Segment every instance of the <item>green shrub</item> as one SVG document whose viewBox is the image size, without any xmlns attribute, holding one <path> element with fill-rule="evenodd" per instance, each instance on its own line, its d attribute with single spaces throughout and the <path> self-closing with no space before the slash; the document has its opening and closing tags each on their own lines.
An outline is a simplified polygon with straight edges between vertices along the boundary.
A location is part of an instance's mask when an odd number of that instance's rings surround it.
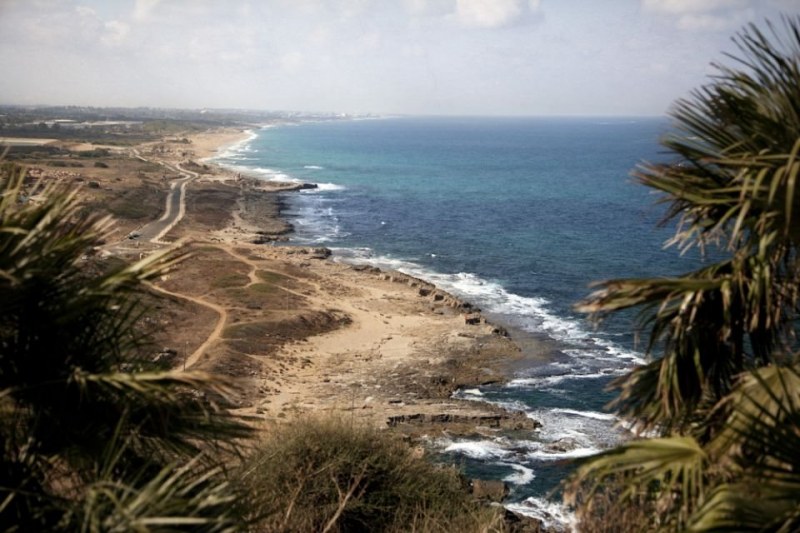
<svg viewBox="0 0 800 533">
<path fill-rule="evenodd" d="M 242 502 L 257 531 L 501 531 L 503 527 L 501 509 L 478 506 L 469 495 L 465 479 L 455 468 L 433 465 L 390 434 L 373 429 L 353 426 L 340 420 L 311 420 L 296 421 L 278 428 L 248 459 L 239 478 L 242 491 L 248 497 Z"/>
</svg>

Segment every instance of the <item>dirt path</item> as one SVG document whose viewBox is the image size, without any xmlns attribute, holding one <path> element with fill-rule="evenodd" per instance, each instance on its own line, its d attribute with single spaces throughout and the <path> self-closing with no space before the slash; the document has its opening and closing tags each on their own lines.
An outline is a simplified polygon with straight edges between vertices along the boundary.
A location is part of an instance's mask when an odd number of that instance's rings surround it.
<svg viewBox="0 0 800 533">
<path fill-rule="evenodd" d="M 257 270 L 265 270 L 263 269 L 259 269 L 257 265 L 250 259 L 236 252 L 229 246 L 214 246 L 217 248 L 225 252 L 237 260 L 249 266 L 250 270 L 248 274 L 249 281 L 246 287 L 249 287 L 262 281 L 257 277 Z"/>
<path fill-rule="evenodd" d="M 228 311 L 223 307 L 204 299 L 178 293 L 150 284 L 150 287 L 157 291 L 167 295 L 186 300 L 211 309 L 215 311 L 219 316 L 216 326 L 205 341 L 187 358 L 184 365 L 185 369 L 191 368 L 200 358 L 205 351 L 215 342 L 221 339 L 221 335 L 228 320 Z"/>
</svg>

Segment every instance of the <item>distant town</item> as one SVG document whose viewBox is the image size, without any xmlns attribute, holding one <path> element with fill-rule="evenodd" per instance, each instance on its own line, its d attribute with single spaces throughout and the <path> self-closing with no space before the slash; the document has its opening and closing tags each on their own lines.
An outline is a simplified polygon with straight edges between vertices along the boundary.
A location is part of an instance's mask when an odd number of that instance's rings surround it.
<svg viewBox="0 0 800 533">
<path fill-rule="evenodd" d="M 67 139 L 108 144 L 130 145 L 157 139 L 166 134 L 181 132 L 201 131 L 214 126 L 239 127 L 254 127 L 278 123 L 335 120 L 374 117 L 370 115 L 353 115 L 342 113 L 322 113 L 287 111 L 263 111 L 224 109 L 208 109 L 194 110 L 139 107 L 135 108 L 111 108 L 72 106 L 28 106 L 0 105 L 0 137 L 5 141 L 1 144 L 22 146 L 27 145 L 20 139 L 44 137 L 55 140 Z"/>
</svg>

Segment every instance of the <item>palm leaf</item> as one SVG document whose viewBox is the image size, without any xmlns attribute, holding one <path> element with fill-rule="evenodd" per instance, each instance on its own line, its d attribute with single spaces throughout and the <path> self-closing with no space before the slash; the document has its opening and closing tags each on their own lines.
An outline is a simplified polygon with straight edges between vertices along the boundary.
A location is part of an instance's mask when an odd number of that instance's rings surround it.
<svg viewBox="0 0 800 533">
<path fill-rule="evenodd" d="M 197 478 L 199 470 L 209 468 L 228 457 L 217 453 L 200 455 L 198 451 L 238 453 L 237 440 L 252 434 L 245 420 L 233 416 L 226 410 L 233 383 L 200 372 L 143 373 L 142 349 L 148 341 L 134 326 L 145 311 L 140 301 L 144 281 L 161 274 L 183 258 L 181 254 L 171 249 L 131 265 L 109 267 L 92 257 L 92 249 L 110 235 L 111 221 L 82 209 L 75 191 L 54 183 L 25 185 L 22 170 L 13 170 L 0 185 L 0 463 L 0 525 L 15 524 L 20 530 L 51 530 L 63 522 L 79 500 L 89 505 L 84 524 L 87 530 L 172 529 L 216 524 L 215 512 L 224 517 L 224 487 L 208 493 L 194 482 L 201 479 L 203 487 L 210 478 Z M 109 459 L 106 444 L 121 439 L 126 442 Z M 166 512 L 186 505 L 188 514 Z M 217 509 L 200 515 L 190 509 Z M 81 490 L 88 490 L 88 500 L 82 500 Z M 113 472 L 101 467 L 113 463 Z M 205 493 L 211 500 L 196 499 Z"/>
<path fill-rule="evenodd" d="M 682 454 L 662 449 L 673 442 L 626 444 L 590 460 L 576 471 L 569 494 L 574 498 L 586 486 L 590 494 L 615 475 L 624 479 L 623 497 L 631 503 L 641 491 L 670 527 L 690 526 L 694 530 L 741 530 L 796 531 L 800 525 L 800 466 L 797 451 L 800 447 L 800 377 L 790 355 L 798 351 L 796 328 L 800 299 L 800 199 L 797 182 L 800 175 L 800 17 L 784 17 L 780 26 L 767 22 L 766 32 L 751 24 L 733 39 L 739 50 L 734 67 L 717 65 L 713 80 L 673 106 L 674 129 L 661 143 L 675 156 L 672 161 L 642 164 L 632 173 L 639 182 L 660 192 L 667 209 L 664 223 L 677 223 L 675 236 L 668 244 L 683 250 L 717 248 L 724 259 L 677 277 L 607 281 L 578 308 L 598 320 L 623 309 L 639 309 L 639 332 L 649 335 L 647 350 L 653 360 L 617 380 L 616 409 L 642 428 L 679 436 L 693 453 Z M 645 461 L 648 467 L 637 466 L 637 460 Z"/>
<path fill-rule="evenodd" d="M 736 483 L 720 485 L 692 519 L 692 529 L 699 531 L 719 530 L 796 531 L 800 525 L 800 457 L 797 452 L 800 448 L 800 373 L 797 368 L 774 366 L 758 369 L 748 374 L 734 391 L 722 402 L 720 409 L 730 411 L 729 422 L 710 445 L 715 454 L 736 462 L 741 477 Z"/>
<path fill-rule="evenodd" d="M 654 490 L 663 494 L 679 508 L 678 515 L 682 521 L 686 519 L 704 495 L 706 489 L 705 472 L 708 456 L 696 440 L 689 437 L 667 437 L 632 441 L 584 460 L 569 480 L 565 494 L 565 501 L 572 505 L 583 503 L 590 509 L 593 497 L 604 488 L 606 482 L 617 479 L 624 479 L 622 490 L 617 496 L 621 504 L 630 503 Z"/>
</svg>

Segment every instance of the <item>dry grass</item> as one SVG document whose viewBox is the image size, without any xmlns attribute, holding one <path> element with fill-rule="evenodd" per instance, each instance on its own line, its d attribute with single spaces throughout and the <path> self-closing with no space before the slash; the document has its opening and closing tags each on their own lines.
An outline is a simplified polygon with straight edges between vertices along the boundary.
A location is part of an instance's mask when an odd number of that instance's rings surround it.
<svg viewBox="0 0 800 533">
<path fill-rule="evenodd" d="M 256 531 L 321 531 L 328 532 L 351 531 L 442 531 L 502 531 L 504 526 L 500 509 L 481 506 L 469 497 L 464 479 L 456 469 L 431 464 L 404 443 L 392 436 L 370 428 L 356 427 L 345 421 L 309 419 L 294 422 L 277 428 L 250 458 L 240 477 L 243 490 L 249 497 L 244 504 Z"/>
</svg>

